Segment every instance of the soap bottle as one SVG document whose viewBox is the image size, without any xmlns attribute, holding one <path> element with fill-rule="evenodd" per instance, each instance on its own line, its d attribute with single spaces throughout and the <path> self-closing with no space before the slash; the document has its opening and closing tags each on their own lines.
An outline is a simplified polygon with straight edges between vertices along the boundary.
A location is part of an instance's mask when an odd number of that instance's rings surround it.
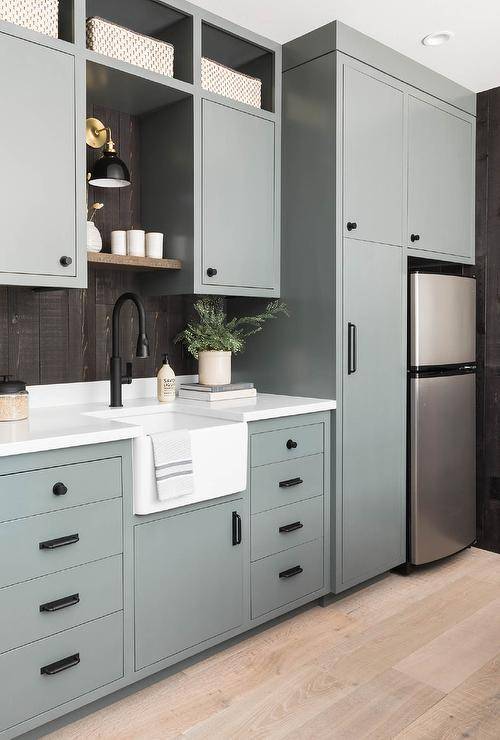
<svg viewBox="0 0 500 740">
<path fill-rule="evenodd" d="M 159 403 L 165 403 L 175 400 L 176 394 L 176 385 L 175 374 L 168 362 L 168 357 L 164 353 L 162 362 L 163 362 L 162 366 L 159 371 L 157 377 L 157 395 Z"/>
</svg>

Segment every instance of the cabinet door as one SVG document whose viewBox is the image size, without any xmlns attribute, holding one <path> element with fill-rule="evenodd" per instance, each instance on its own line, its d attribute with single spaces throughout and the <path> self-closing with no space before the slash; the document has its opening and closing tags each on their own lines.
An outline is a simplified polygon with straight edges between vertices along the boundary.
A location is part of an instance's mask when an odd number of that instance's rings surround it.
<svg viewBox="0 0 500 740">
<path fill-rule="evenodd" d="M 272 289 L 276 286 L 275 199 L 275 128 L 273 122 L 213 102 L 203 101 L 203 241 L 202 280 L 205 285 L 230 286 L 258 289 Z"/>
<path fill-rule="evenodd" d="M 468 258 L 474 258 L 474 128 L 473 121 L 446 111 L 429 103 L 410 96 L 409 101 L 408 246 L 421 250 L 426 250 Z"/>
<path fill-rule="evenodd" d="M 74 58 L 70 55 L 0 33 L 0 85 L 2 100 L 2 114 L 0 118 L 0 155 L 2 178 L 2 190 L 0 198 L 0 220 L 2 228 L 0 273 L 20 273 L 36 275 L 74 276 L 76 264 L 75 255 L 75 99 Z M 72 262 L 68 267 L 59 263 L 62 256 L 71 257 Z M 2 282 L 9 281 L 5 274 Z"/>
<path fill-rule="evenodd" d="M 403 245 L 404 184 L 404 93 L 382 80 L 345 65 L 344 75 L 344 234 L 358 239 L 390 244 Z"/>
<path fill-rule="evenodd" d="M 233 512 L 237 512 L 241 501 L 233 501 L 203 509 L 162 519 L 135 527 L 135 661 L 137 670 L 241 625 L 243 620 L 243 547 L 233 543 Z"/>
<path fill-rule="evenodd" d="M 405 499 L 405 376 L 403 324 L 404 272 L 402 250 L 392 246 L 369 244 L 353 240 L 344 240 L 344 316 L 343 441 L 342 546 L 341 585 L 345 588 L 389 569 L 405 561 L 405 526 L 404 521 Z"/>
</svg>

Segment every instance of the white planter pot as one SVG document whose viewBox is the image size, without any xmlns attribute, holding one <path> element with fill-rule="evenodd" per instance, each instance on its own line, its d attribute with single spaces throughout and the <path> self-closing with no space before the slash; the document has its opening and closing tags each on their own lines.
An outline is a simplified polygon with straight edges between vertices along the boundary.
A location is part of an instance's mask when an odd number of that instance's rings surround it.
<svg viewBox="0 0 500 740">
<path fill-rule="evenodd" d="M 225 385 L 231 383 L 231 352 L 227 351 L 203 351 L 199 353 L 198 363 L 199 377 L 199 382 L 204 385 Z"/>
<path fill-rule="evenodd" d="M 94 222 L 92 221 L 87 221 L 87 251 L 94 252 L 100 252 L 102 249 L 102 240 L 101 235 Z"/>
</svg>

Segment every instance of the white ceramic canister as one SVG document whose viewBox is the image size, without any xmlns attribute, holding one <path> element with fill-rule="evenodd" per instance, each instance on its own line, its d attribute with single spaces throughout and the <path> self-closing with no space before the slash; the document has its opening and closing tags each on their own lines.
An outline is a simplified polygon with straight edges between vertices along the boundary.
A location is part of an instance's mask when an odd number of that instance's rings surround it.
<svg viewBox="0 0 500 740">
<path fill-rule="evenodd" d="M 152 258 L 159 259 L 163 259 L 163 241 L 164 237 L 163 233 L 155 232 L 146 233 L 145 242 L 146 256 Z"/>
<path fill-rule="evenodd" d="M 111 253 L 117 255 L 123 255 L 123 256 L 127 254 L 127 236 L 125 230 L 115 230 L 111 232 Z"/>
<path fill-rule="evenodd" d="M 127 254 L 130 256 L 145 257 L 145 231 L 137 229 L 132 229 L 127 231 Z"/>
</svg>

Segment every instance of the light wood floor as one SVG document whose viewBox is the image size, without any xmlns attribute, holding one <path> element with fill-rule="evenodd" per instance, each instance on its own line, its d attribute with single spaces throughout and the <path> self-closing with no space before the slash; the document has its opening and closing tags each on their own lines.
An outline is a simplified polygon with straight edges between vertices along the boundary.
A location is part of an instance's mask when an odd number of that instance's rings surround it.
<svg viewBox="0 0 500 740">
<path fill-rule="evenodd" d="M 179 737 L 221 740 L 241 738 L 288 738 L 318 740 L 322 738 L 357 740 L 368 738 L 411 740 L 467 738 L 500 739 L 500 556 L 474 549 L 406 578 L 393 574 L 324 608 L 314 606 L 141 691 L 50 735 L 51 740 L 99 739 L 156 740 Z"/>
</svg>

